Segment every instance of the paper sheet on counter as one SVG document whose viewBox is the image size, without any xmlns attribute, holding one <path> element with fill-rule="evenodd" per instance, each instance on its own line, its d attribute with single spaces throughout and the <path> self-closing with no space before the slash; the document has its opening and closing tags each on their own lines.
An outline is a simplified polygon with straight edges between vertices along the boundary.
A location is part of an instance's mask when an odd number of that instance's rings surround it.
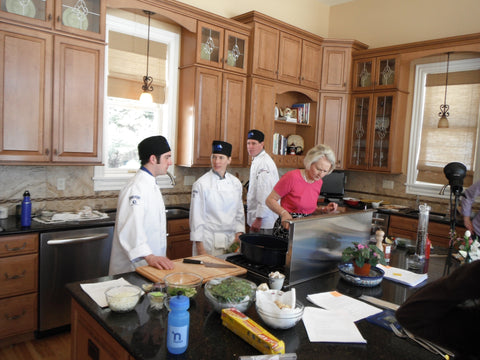
<svg viewBox="0 0 480 360">
<path fill-rule="evenodd" d="M 375 314 L 379 313 L 383 310 L 363 302 L 342 294 L 336 291 L 332 291 L 330 292 L 326 292 L 307 295 L 307 299 L 316 305 L 327 310 L 346 312 L 354 322 Z"/>
<path fill-rule="evenodd" d="M 303 320 L 310 342 L 330 342 L 353 343 L 366 343 L 366 341 L 363 337 L 354 323 L 349 316 L 345 316 L 340 312 L 311 307 L 305 307 L 303 316 Z"/>
<path fill-rule="evenodd" d="M 419 274 L 403 269 L 389 266 L 385 266 L 381 264 L 378 264 L 377 267 L 381 269 L 385 272 L 384 278 L 410 286 L 414 287 L 424 281 L 428 278 L 428 274 Z"/>
<path fill-rule="evenodd" d="M 80 284 L 81 288 L 102 308 L 107 307 L 108 305 L 105 295 L 105 291 L 112 287 L 116 286 L 127 285 L 133 285 L 127 281 L 123 277 L 118 279 L 103 282 L 84 284 Z"/>
</svg>

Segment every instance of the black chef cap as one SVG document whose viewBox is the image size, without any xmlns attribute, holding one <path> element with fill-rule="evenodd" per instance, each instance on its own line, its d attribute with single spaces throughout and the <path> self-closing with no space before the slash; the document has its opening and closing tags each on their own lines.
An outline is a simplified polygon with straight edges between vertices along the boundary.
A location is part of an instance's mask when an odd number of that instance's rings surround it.
<svg viewBox="0 0 480 360">
<path fill-rule="evenodd" d="M 159 156 L 167 152 L 171 151 L 169 144 L 165 137 L 160 135 L 156 136 L 149 137 L 141 141 L 138 145 L 138 151 L 139 157 L 141 161 L 146 161 L 152 155 Z"/>
<path fill-rule="evenodd" d="M 230 143 L 222 141 L 214 140 L 212 144 L 212 153 L 215 154 L 223 154 L 227 156 L 227 157 L 231 157 L 232 147 Z"/>
<path fill-rule="evenodd" d="M 248 132 L 247 139 L 251 139 L 256 140 L 259 142 L 263 142 L 264 140 L 264 133 L 258 130 L 253 129 Z"/>
</svg>

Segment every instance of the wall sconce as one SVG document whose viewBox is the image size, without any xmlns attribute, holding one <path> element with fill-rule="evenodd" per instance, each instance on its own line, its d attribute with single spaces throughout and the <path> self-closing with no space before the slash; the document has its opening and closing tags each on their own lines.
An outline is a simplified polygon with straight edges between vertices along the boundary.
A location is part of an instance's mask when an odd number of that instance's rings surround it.
<svg viewBox="0 0 480 360">
<path fill-rule="evenodd" d="M 148 16 L 148 26 L 147 49 L 147 57 L 146 74 L 143 78 L 142 93 L 139 100 L 143 103 L 153 103 L 153 100 L 151 92 L 153 91 L 153 85 L 152 87 L 153 78 L 148 75 L 149 65 L 149 54 L 150 32 L 150 23 L 151 17 L 154 13 L 150 11 L 144 10 L 144 11 Z"/>
<path fill-rule="evenodd" d="M 445 89 L 444 102 L 440 107 L 441 112 L 439 112 L 440 119 L 439 119 L 437 127 L 440 128 L 449 128 L 449 123 L 447 118 L 449 115 L 449 105 L 447 105 L 446 100 L 447 94 L 448 80 L 449 68 L 449 64 L 450 52 L 448 52 L 447 55 L 447 65 L 446 76 Z"/>
</svg>

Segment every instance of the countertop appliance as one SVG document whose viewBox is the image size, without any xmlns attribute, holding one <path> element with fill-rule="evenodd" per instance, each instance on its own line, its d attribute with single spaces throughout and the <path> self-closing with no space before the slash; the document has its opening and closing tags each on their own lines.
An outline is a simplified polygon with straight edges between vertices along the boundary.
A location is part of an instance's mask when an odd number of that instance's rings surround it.
<svg viewBox="0 0 480 360">
<path fill-rule="evenodd" d="M 92 279 L 108 275 L 110 255 L 113 237 L 113 231 L 114 227 L 110 225 L 72 230 L 40 233 L 39 268 L 39 316 L 37 337 L 41 337 L 64 329 L 70 325 L 70 296 L 65 287 L 67 283 Z"/>
<path fill-rule="evenodd" d="M 284 273 L 286 277 L 284 286 L 288 287 L 323 275 L 337 270 L 337 266 L 341 261 L 342 251 L 354 241 L 365 244 L 369 242 L 372 223 L 373 210 L 349 210 L 351 211 L 332 214 L 297 218 L 290 221 L 289 243 L 284 267 L 251 264 L 242 254 L 233 255 L 226 258 L 227 261 L 246 268 L 249 275 L 259 282 L 267 282 L 269 272 L 278 271 Z"/>
</svg>

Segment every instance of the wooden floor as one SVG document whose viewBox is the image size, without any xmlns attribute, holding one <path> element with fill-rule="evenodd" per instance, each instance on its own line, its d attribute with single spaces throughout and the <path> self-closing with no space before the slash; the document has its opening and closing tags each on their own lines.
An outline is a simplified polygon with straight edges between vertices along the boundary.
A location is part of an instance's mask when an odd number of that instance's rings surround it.
<svg viewBox="0 0 480 360">
<path fill-rule="evenodd" d="M 70 332 L 65 332 L 40 339 L 36 339 L 29 341 L 0 348 L 0 360 L 68 360 L 71 358 L 70 353 L 70 338 L 71 340 Z"/>
</svg>

